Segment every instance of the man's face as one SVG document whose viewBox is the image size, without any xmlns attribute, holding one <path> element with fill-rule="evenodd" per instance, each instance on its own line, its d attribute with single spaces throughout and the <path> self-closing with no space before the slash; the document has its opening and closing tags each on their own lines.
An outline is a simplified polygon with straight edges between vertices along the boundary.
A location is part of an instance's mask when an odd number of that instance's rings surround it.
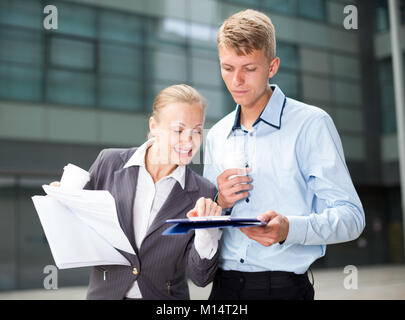
<svg viewBox="0 0 405 320">
<path fill-rule="evenodd" d="M 274 76 L 277 71 L 279 61 L 277 57 L 271 62 L 264 54 L 264 50 L 254 50 L 250 55 L 238 55 L 233 48 L 225 48 L 221 46 L 218 50 L 221 69 L 221 74 L 228 90 L 231 94 L 236 103 L 241 105 L 244 107 L 254 107 L 259 100 L 264 96 L 268 88 L 268 79 Z"/>
</svg>

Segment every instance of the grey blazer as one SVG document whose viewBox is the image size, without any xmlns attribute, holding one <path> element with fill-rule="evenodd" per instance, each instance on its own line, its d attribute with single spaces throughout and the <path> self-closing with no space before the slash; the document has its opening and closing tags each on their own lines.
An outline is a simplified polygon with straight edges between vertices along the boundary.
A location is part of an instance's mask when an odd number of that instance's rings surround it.
<svg viewBox="0 0 405 320">
<path fill-rule="evenodd" d="M 97 190 L 108 190 L 115 198 L 118 216 L 121 227 L 131 243 L 136 255 L 130 254 L 117 249 L 130 262 L 132 266 L 114 265 L 97 266 L 92 269 L 87 295 L 87 299 L 123 299 L 130 287 L 136 279 L 144 299 L 189 299 L 189 292 L 187 282 L 187 276 L 198 286 L 204 286 L 211 282 L 217 269 L 218 251 L 212 259 L 201 259 L 194 246 L 194 232 L 190 232 L 186 235 L 162 236 L 162 232 L 170 226 L 164 223 L 165 219 L 184 218 L 187 212 L 193 208 L 200 197 L 214 198 L 216 191 L 215 186 L 205 179 L 186 167 L 185 189 L 183 190 L 177 181 L 166 201 L 163 205 L 149 229 L 138 251 L 135 242 L 133 219 L 133 206 L 136 189 L 139 167 L 135 166 L 123 168 L 126 163 L 136 150 L 136 148 L 128 149 L 105 149 L 101 151 L 96 160 L 90 169 L 90 180 L 84 189 Z"/>
</svg>

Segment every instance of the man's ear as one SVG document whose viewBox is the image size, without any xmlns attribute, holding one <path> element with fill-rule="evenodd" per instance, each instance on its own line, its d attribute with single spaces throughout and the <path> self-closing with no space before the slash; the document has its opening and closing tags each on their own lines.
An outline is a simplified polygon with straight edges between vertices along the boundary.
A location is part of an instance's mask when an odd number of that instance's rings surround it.
<svg viewBox="0 0 405 320">
<path fill-rule="evenodd" d="M 280 61 L 279 57 L 275 57 L 271 62 L 269 68 L 269 73 L 268 77 L 271 78 L 273 78 L 276 74 L 278 71 L 280 63 Z"/>
</svg>

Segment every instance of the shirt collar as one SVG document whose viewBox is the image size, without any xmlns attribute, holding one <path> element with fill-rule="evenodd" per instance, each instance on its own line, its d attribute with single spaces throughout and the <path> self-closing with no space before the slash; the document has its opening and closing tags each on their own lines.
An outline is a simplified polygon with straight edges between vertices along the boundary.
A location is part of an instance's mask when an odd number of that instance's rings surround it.
<svg viewBox="0 0 405 320">
<path fill-rule="evenodd" d="M 284 94 L 281 90 L 277 85 L 270 85 L 273 91 L 272 95 L 267 104 L 258 118 L 253 125 L 254 127 L 258 122 L 262 121 L 268 125 L 272 126 L 278 129 L 282 128 L 281 127 L 281 119 L 286 100 L 286 98 Z M 241 129 L 240 117 L 241 107 L 240 105 L 237 105 L 236 110 L 234 122 L 232 127 L 231 132 L 237 129 Z"/>
<path fill-rule="evenodd" d="M 133 166 L 141 166 L 145 168 L 146 170 L 145 162 L 145 158 L 146 150 L 154 143 L 155 139 L 156 138 L 152 138 L 146 141 L 146 142 L 136 149 L 135 153 L 133 154 L 124 166 L 124 168 L 127 168 Z M 173 178 L 177 181 L 178 181 L 182 188 L 183 190 L 185 187 L 185 183 L 186 167 L 184 166 L 177 166 L 177 168 L 169 175 L 164 178 L 169 178 L 169 177 Z"/>
</svg>

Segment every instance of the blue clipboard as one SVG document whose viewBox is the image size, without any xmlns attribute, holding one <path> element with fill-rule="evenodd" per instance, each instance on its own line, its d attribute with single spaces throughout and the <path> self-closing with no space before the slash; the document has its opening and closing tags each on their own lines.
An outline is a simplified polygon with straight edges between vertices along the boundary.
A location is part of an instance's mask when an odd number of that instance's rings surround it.
<svg viewBox="0 0 405 320">
<path fill-rule="evenodd" d="M 210 216 L 206 217 L 196 217 L 188 219 L 169 219 L 165 221 L 166 224 L 175 224 L 167 229 L 161 234 L 168 235 L 185 234 L 189 231 L 193 229 L 216 228 L 225 228 L 234 227 L 232 228 L 250 227 L 266 225 L 266 222 L 261 221 L 255 218 L 242 217 L 238 218 L 233 218 L 229 216 Z"/>
</svg>

